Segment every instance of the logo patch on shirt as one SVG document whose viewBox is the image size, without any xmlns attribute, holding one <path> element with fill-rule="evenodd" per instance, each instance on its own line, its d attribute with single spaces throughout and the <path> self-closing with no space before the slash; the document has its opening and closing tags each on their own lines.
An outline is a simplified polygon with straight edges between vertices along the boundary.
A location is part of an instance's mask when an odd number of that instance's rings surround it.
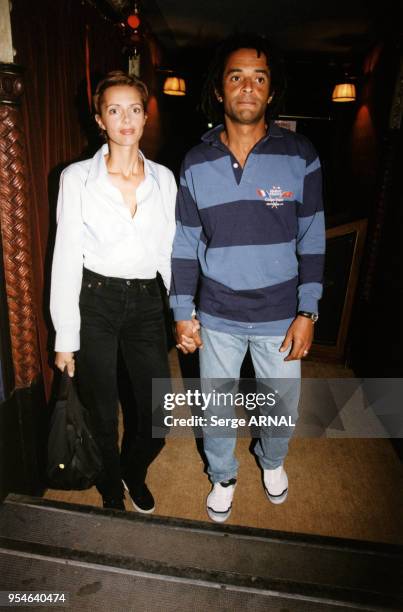
<svg viewBox="0 0 403 612">
<path fill-rule="evenodd" d="M 271 190 L 257 189 L 257 194 L 264 199 L 266 205 L 272 208 L 276 208 L 284 204 L 285 200 L 292 199 L 294 194 L 290 191 L 283 191 L 281 187 L 272 185 Z"/>
</svg>

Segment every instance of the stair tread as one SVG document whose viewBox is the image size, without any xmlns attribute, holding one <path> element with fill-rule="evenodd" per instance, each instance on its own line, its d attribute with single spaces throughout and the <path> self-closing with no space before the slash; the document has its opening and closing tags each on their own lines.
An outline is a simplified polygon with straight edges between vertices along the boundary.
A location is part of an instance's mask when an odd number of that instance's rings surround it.
<svg viewBox="0 0 403 612">
<path fill-rule="evenodd" d="M 228 587 L 190 582 L 185 580 L 168 580 L 164 578 L 128 573 L 117 572 L 107 568 L 101 569 L 72 564 L 58 563 L 44 559 L 31 559 L 15 555 L 11 552 L 7 554 L 0 552 L 0 571 L 2 575 L 2 590 L 25 590 L 64 592 L 69 594 L 69 604 L 60 608 L 63 610 L 98 610 L 108 612 L 126 612 L 142 610 L 156 612 L 177 612 L 182 609 L 188 612 L 220 611 L 243 612 L 250 610 L 257 612 L 282 612 L 334 612 L 341 609 L 327 602 L 317 602 L 310 599 L 293 598 L 274 593 L 261 593 L 250 591 L 242 591 Z M 353 607 L 345 609 L 357 609 Z"/>
<path fill-rule="evenodd" d="M 74 511 L 74 506 L 69 510 L 22 497 L 12 496 L 0 508 L 1 533 L 11 539 L 102 555 L 121 556 L 150 563 L 155 562 L 168 566 L 232 574 L 251 578 L 336 588 L 341 584 L 345 591 L 351 590 L 388 595 L 397 591 L 402 580 L 398 575 L 398 547 L 378 547 L 353 550 L 341 542 L 339 547 L 331 539 L 331 545 L 326 545 L 327 540 L 314 538 L 312 544 L 307 536 L 306 540 L 259 537 L 254 529 L 253 535 L 214 529 L 210 529 L 208 524 L 200 524 L 198 529 L 186 522 L 153 519 L 127 520 L 128 515 L 115 513 Z"/>
</svg>

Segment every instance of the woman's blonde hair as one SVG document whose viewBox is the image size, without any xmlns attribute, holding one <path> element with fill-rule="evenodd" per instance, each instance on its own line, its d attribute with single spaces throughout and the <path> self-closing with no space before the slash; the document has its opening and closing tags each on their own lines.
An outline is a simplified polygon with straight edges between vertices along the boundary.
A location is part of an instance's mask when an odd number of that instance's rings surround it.
<svg viewBox="0 0 403 612">
<path fill-rule="evenodd" d="M 104 92 L 109 88 L 115 86 L 124 85 L 135 88 L 139 92 L 142 102 L 145 111 L 148 99 L 148 88 L 142 81 L 135 76 L 133 76 L 119 70 L 109 72 L 98 84 L 93 98 L 94 107 L 96 114 L 100 114 L 101 110 L 102 100 Z"/>
</svg>

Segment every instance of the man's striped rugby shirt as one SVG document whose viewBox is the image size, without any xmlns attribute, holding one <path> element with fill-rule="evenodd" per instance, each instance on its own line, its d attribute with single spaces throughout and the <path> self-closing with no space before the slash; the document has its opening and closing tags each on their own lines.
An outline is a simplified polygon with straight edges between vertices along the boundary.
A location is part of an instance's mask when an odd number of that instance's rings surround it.
<svg viewBox="0 0 403 612">
<path fill-rule="evenodd" d="M 316 313 L 321 295 L 325 245 L 325 234 L 320 161 L 314 147 L 304 136 L 279 127 L 272 122 L 266 135 L 254 146 L 242 168 L 220 138 L 223 125 L 217 126 L 203 136 L 202 143 L 192 148 L 186 156 L 182 166 L 176 211 L 176 232 L 173 249 L 170 303 L 176 320 L 189 320 L 196 305 L 198 318 L 205 327 L 227 333 L 284 336 L 298 309 Z"/>
</svg>

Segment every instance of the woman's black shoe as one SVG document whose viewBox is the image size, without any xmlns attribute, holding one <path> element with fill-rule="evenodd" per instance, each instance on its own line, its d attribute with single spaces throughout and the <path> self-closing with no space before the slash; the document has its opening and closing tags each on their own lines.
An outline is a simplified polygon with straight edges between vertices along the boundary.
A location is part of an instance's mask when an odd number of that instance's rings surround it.
<svg viewBox="0 0 403 612">
<path fill-rule="evenodd" d="M 154 499 L 152 494 L 145 483 L 141 485 L 134 486 L 129 489 L 125 481 L 122 480 L 125 488 L 128 493 L 134 507 L 138 512 L 145 513 L 150 513 L 154 512 L 155 508 L 155 504 Z"/>
<path fill-rule="evenodd" d="M 103 508 L 108 509 L 113 509 L 125 511 L 125 508 L 123 498 L 112 498 L 102 496 L 103 506 Z"/>
</svg>

